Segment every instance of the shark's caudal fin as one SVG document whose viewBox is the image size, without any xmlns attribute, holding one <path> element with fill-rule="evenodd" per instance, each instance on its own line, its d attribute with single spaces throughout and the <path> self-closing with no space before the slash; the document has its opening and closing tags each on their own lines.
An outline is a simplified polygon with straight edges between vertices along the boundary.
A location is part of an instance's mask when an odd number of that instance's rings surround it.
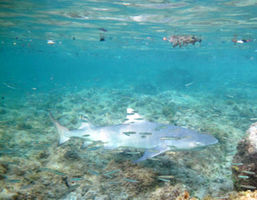
<svg viewBox="0 0 257 200">
<path fill-rule="evenodd" d="M 58 144 L 60 145 L 64 143 L 70 139 L 70 137 L 68 137 L 64 134 L 70 131 L 69 130 L 69 129 L 61 125 L 58 121 L 54 119 L 52 114 L 49 111 L 49 115 L 57 130 L 59 137 L 59 142 Z"/>
</svg>

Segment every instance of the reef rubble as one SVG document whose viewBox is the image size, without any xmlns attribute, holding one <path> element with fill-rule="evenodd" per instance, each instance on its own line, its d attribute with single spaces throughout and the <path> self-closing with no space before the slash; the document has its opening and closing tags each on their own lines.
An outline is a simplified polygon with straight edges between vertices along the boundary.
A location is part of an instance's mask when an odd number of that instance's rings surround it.
<svg viewBox="0 0 257 200">
<path fill-rule="evenodd" d="M 252 124 L 248 130 L 247 130 L 245 138 L 241 140 L 238 144 L 237 148 L 237 152 L 235 156 L 234 157 L 232 165 L 233 177 L 235 189 L 239 191 L 244 190 L 256 190 L 257 188 L 257 122 Z"/>
</svg>

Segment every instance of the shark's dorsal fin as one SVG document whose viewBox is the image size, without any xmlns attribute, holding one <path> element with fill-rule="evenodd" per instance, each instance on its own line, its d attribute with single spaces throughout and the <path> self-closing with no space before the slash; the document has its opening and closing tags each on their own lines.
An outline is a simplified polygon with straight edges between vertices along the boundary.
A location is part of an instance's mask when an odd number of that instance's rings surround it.
<svg viewBox="0 0 257 200">
<path fill-rule="evenodd" d="M 145 121 L 143 117 L 134 111 L 135 110 L 131 108 L 127 108 L 127 114 L 126 119 L 124 123 L 125 124 L 133 123 L 138 122 L 136 123 L 140 122 Z"/>
<path fill-rule="evenodd" d="M 82 122 L 79 128 L 80 129 L 88 129 L 92 127 L 92 125 L 90 123 L 86 122 Z"/>
</svg>

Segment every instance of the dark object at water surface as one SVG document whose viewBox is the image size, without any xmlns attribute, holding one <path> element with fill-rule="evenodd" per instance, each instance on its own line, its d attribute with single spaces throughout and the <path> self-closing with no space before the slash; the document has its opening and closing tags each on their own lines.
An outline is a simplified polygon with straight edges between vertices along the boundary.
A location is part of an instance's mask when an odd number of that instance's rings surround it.
<svg viewBox="0 0 257 200">
<path fill-rule="evenodd" d="M 100 35 L 100 37 L 99 41 L 105 41 L 105 39 L 104 35 Z"/>
<path fill-rule="evenodd" d="M 240 44 L 247 43 L 251 41 L 250 39 L 242 39 L 238 40 L 236 39 L 232 39 L 232 43 L 233 41 L 236 45 L 236 43 Z"/>
<path fill-rule="evenodd" d="M 201 43 L 202 39 L 192 35 L 173 35 L 168 38 L 164 37 L 163 40 L 166 40 L 173 44 L 173 48 L 179 45 L 179 47 L 186 46 L 189 44 L 195 45 L 196 41 L 197 42 Z"/>
<path fill-rule="evenodd" d="M 107 29 L 103 28 L 100 28 L 98 29 L 104 32 L 107 32 Z"/>
</svg>

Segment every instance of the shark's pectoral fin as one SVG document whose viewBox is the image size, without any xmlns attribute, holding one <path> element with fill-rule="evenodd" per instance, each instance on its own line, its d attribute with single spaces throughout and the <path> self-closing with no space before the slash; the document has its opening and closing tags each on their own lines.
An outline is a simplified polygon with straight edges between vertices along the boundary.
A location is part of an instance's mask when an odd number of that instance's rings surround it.
<svg viewBox="0 0 257 200">
<path fill-rule="evenodd" d="M 70 139 L 70 137 L 68 137 L 63 134 L 61 135 L 60 133 L 59 137 L 59 141 L 58 145 L 60 145 L 64 143 Z"/>
<path fill-rule="evenodd" d="M 140 158 L 139 159 L 134 161 L 134 163 L 137 163 L 143 161 L 147 159 L 152 158 L 156 156 L 169 150 L 170 148 L 166 146 L 159 146 L 157 147 L 156 147 L 153 149 L 145 151 L 144 155 Z"/>
</svg>

